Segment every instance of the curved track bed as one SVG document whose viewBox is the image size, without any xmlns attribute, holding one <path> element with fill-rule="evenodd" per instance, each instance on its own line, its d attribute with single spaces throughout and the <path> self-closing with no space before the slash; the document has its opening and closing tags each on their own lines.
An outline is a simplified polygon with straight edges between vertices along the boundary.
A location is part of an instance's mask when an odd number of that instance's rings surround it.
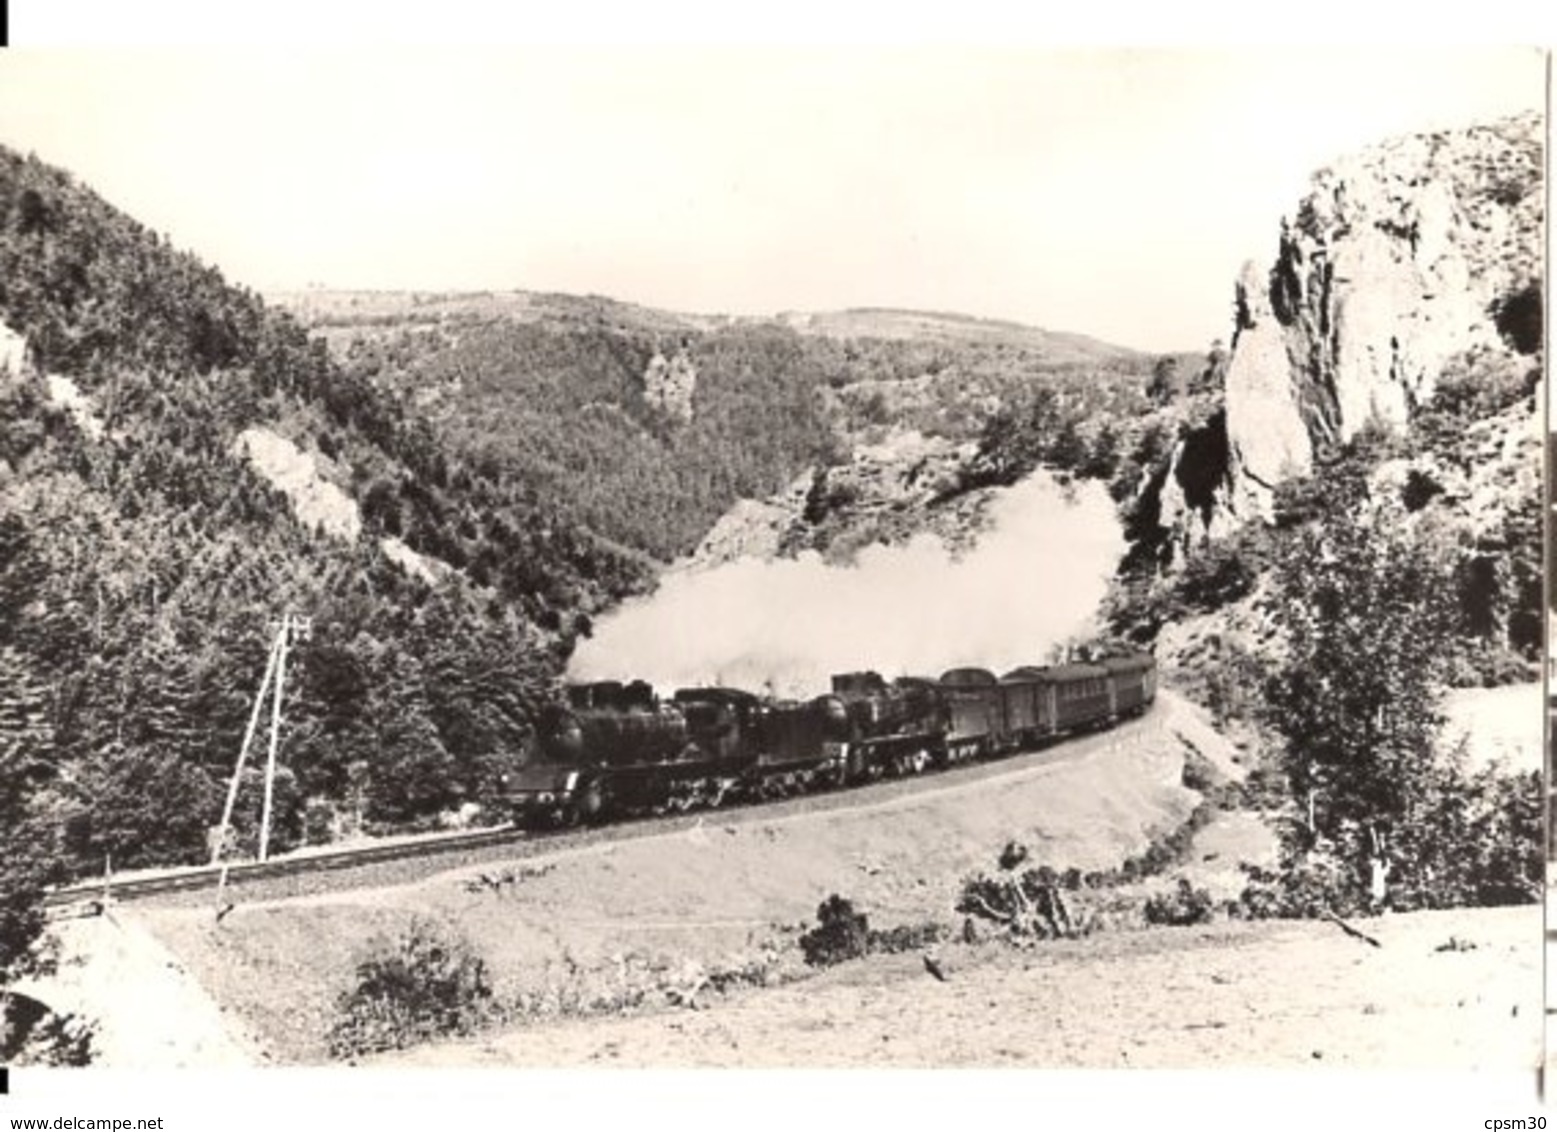
<svg viewBox="0 0 1557 1132">
<path fill-rule="evenodd" d="M 1082 758 L 1097 750 L 1159 729 L 1163 715 L 1177 710 L 1170 699 L 1142 719 L 1124 721 L 1109 731 L 1063 738 L 1038 749 L 994 760 L 972 762 L 911 777 L 884 779 L 856 787 L 802 795 L 781 801 L 742 802 L 680 815 L 632 818 L 596 827 L 534 832 L 506 829 L 372 846 L 329 854 L 278 858 L 267 866 L 245 865 L 230 872 L 224 902 L 250 903 L 414 883 L 445 872 L 548 856 L 577 849 L 672 834 L 705 827 L 784 819 L 802 814 L 857 810 L 905 798 L 931 795 Z M 216 870 L 205 869 L 141 882 L 139 891 L 126 884 L 115 885 L 116 897 L 165 906 L 211 906 L 215 898 Z M 74 892 L 79 898 L 92 899 L 101 889 L 86 883 Z"/>
<path fill-rule="evenodd" d="M 170 946 L 193 975 L 282 1063 L 321 1061 L 338 997 L 375 941 L 395 941 L 415 916 L 440 921 L 484 958 L 501 999 L 541 1002 L 546 1014 L 613 998 L 648 978 L 657 997 L 684 972 L 742 970 L 779 953 L 796 963 L 795 935 L 830 893 L 844 894 L 882 928 L 951 918 L 962 879 L 976 869 L 989 869 L 1004 842 L 1016 838 L 1032 847 L 1035 859 L 1087 869 L 1114 866 L 1184 820 L 1200 797 L 1180 784 L 1191 728 L 1170 703 L 1139 721 L 1012 759 L 784 802 L 540 838 L 483 851 L 487 859 L 456 865 L 426 859 L 378 866 L 362 873 L 289 878 L 246 893 L 218 924 L 209 905 L 181 894 L 128 908 Z"/>
</svg>

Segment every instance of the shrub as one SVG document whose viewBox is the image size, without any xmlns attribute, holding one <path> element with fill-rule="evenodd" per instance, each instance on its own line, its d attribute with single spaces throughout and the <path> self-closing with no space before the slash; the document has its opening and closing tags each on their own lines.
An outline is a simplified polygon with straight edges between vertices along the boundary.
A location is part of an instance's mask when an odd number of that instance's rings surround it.
<svg viewBox="0 0 1557 1132">
<path fill-rule="evenodd" d="M 1433 776 L 1408 825 L 1396 832 L 1389 846 L 1395 869 L 1391 878 L 1390 901 L 1397 909 L 1520 904 L 1538 902 L 1542 893 L 1543 794 L 1540 772 L 1510 774 L 1495 766 L 1467 773 L 1460 758 L 1452 758 L 1448 767 Z"/>
<path fill-rule="evenodd" d="M 1207 758 L 1198 751 L 1191 748 L 1186 753 L 1181 773 L 1181 784 L 1187 789 L 1204 794 L 1217 784 L 1218 775 L 1214 767 Z"/>
<path fill-rule="evenodd" d="M 1387 842 L 1386 854 L 1390 867 L 1386 903 L 1395 910 L 1532 903 L 1540 899 L 1542 888 L 1542 791 L 1539 773 L 1509 774 L 1494 766 L 1466 774 L 1457 758 L 1447 768 L 1435 769 L 1405 822 Z M 1365 914 L 1374 909 L 1365 882 L 1364 867 L 1370 852 L 1357 831 L 1315 844 L 1309 831 L 1299 825 L 1285 834 L 1281 867 L 1276 871 L 1248 869 L 1249 880 L 1232 914 L 1245 918 L 1309 918 L 1326 915 Z"/>
<path fill-rule="evenodd" d="M 1210 922 L 1214 901 L 1206 889 L 1194 887 L 1187 879 L 1180 878 L 1175 889 L 1170 892 L 1153 895 L 1144 903 L 1143 912 L 1146 922 L 1156 925 L 1187 926 Z"/>
<path fill-rule="evenodd" d="M 1292 798 L 1286 777 L 1279 768 L 1262 763 L 1254 766 L 1242 781 L 1230 780 L 1217 784 L 1206 791 L 1207 802 L 1222 810 L 1279 811 L 1292 805 Z"/>
<path fill-rule="evenodd" d="M 1542 344 L 1543 308 L 1540 282 L 1530 281 L 1523 288 L 1503 296 L 1493 303 L 1491 312 L 1500 335 L 1505 343 L 1519 354 L 1529 356 L 1539 352 Z"/>
<path fill-rule="evenodd" d="M 818 926 L 802 935 L 799 940 L 807 965 L 822 967 L 865 956 L 869 948 L 869 932 L 866 914 L 855 912 L 852 902 L 834 893 L 819 906 L 817 912 Z"/>
<path fill-rule="evenodd" d="M 1029 855 L 1028 848 L 1013 840 L 1003 848 L 998 860 L 999 867 L 1005 871 L 1013 870 L 1026 861 Z"/>
<path fill-rule="evenodd" d="M 493 995 L 485 962 L 471 950 L 469 943 L 430 919 L 414 917 L 398 941 L 379 940 L 356 970 L 356 984 L 337 999 L 338 1018 L 328 1037 L 330 1052 L 338 1057 L 397 1048 L 438 1037 L 472 1032 L 491 1010 Z"/>
<path fill-rule="evenodd" d="M 1140 854 L 1126 860 L 1118 869 L 1102 874 L 1102 885 L 1110 886 L 1123 882 L 1128 883 L 1158 875 L 1184 860 L 1195 834 L 1210 823 L 1218 807 L 1208 802 L 1201 802 L 1191 813 L 1183 824 L 1156 839 Z"/>
<path fill-rule="evenodd" d="M 1328 915 L 1346 916 L 1368 912 L 1369 902 L 1359 872 L 1330 853 L 1297 853 L 1287 857 L 1276 871 L 1245 867 L 1250 880 L 1237 901 L 1228 911 L 1235 917 L 1245 919 L 1291 918 L 1316 918 Z"/>
<path fill-rule="evenodd" d="M 1401 489 L 1401 502 L 1409 512 L 1419 511 L 1435 497 L 1442 494 L 1445 490 L 1442 484 L 1430 474 L 1414 467 L 1409 472 L 1405 482 Z"/>
<path fill-rule="evenodd" d="M 1074 885 L 1073 891 L 1082 885 L 1082 877 L 1074 868 L 1060 875 L 1046 865 L 1014 875 L 1009 871 L 994 877 L 979 873 L 965 881 L 955 909 L 960 913 L 981 918 L 1002 925 L 1011 935 L 1044 939 L 1081 937 L 1090 931 L 1090 920 L 1073 912 L 1061 891 L 1067 884 Z"/>
<path fill-rule="evenodd" d="M 305 802 L 302 817 L 304 843 L 310 845 L 324 845 L 336 840 L 336 832 L 340 825 L 341 817 L 334 803 L 327 798 L 319 797 L 312 797 Z"/>
<path fill-rule="evenodd" d="M 868 949 L 870 953 L 892 954 L 923 949 L 939 942 L 947 935 L 944 926 L 931 921 L 913 925 L 901 925 L 884 931 L 870 930 L 868 934 Z"/>
<path fill-rule="evenodd" d="M 1239 600 L 1251 593 L 1257 580 L 1255 570 L 1247 560 L 1242 547 L 1232 542 L 1216 542 L 1199 548 L 1185 559 L 1182 571 L 1175 583 L 1176 606 L 1184 612 L 1207 612 L 1214 611 Z"/>
<path fill-rule="evenodd" d="M 19 1066 L 55 1067 L 80 1067 L 89 1065 L 94 1057 L 93 1043 L 96 1027 L 76 1015 L 58 1013 L 37 999 L 16 992 L 0 991 L 0 1061 Z"/>
<path fill-rule="evenodd" d="M 835 894 L 817 908 L 818 926 L 802 935 L 799 940 L 807 965 L 824 967 L 874 954 L 892 954 L 924 948 L 941 941 L 947 933 L 944 925 L 930 921 L 912 925 L 901 925 L 885 930 L 870 929 L 867 915 L 856 911 L 849 900 Z"/>
</svg>

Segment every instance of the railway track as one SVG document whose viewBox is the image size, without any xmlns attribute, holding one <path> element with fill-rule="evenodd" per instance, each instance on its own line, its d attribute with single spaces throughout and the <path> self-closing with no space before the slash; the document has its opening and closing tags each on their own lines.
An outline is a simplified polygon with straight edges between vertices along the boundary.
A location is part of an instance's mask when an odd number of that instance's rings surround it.
<svg viewBox="0 0 1557 1132">
<path fill-rule="evenodd" d="M 45 907 L 57 908 L 111 897 L 120 900 L 217 887 L 225 870 L 228 885 L 276 879 L 485 848 L 525 839 L 529 835 L 510 824 L 490 829 L 433 836 L 414 840 L 330 850 L 277 858 L 269 861 L 236 861 L 225 864 L 201 866 L 147 876 L 91 881 L 56 888 L 45 894 Z"/>
<path fill-rule="evenodd" d="M 226 865 L 229 890 L 243 890 L 246 898 L 288 897 L 316 890 L 321 883 L 338 888 L 400 883 L 412 878 L 400 866 L 434 858 L 454 858 L 458 866 L 689 829 L 706 821 L 737 822 L 782 816 L 802 810 L 825 810 L 846 806 L 861 799 L 911 793 L 940 782 L 996 776 L 1036 760 L 1053 761 L 1081 755 L 1093 743 L 1117 739 L 1142 725 L 1135 719 L 1102 733 L 1074 735 L 1002 758 L 972 760 L 910 776 L 884 778 L 847 789 L 810 793 L 778 801 L 745 802 L 673 815 L 640 816 L 597 826 L 541 831 L 524 830 L 512 825 L 279 857 L 266 862 L 236 860 Z M 224 866 L 206 865 L 141 876 L 85 881 L 51 890 L 44 899 L 52 919 L 100 912 L 109 899 L 121 902 L 164 896 L 182 904 L 218 887 Z M 325 874 L 362 873 L 347 883 L 344 874 L 326 881 Z M 440 862 L 429 873 L 449 866 Z"/>
</svg>

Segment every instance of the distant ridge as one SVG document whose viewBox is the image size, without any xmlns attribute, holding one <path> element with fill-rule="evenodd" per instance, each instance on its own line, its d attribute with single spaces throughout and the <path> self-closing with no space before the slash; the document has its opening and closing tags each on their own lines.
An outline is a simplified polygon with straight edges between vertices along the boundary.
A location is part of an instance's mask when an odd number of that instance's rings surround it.
<svg viewBox="0 0 1557 1132">
<path fill-rule="evenodd" d="M 958 313 L 879 307 L 865 307 L 826 312 L 782 312 L 777 319 L 800 332 L 835 337 L 871 337 L 878 338 L 957 341 L 1007 341 L 1057 351 L 1070 351 L 1080 359 L 1140 357 L 1142 352 L 1080 334 L 1052 331 L 1010 320 L 986 319 Z"/>
<path fill-rule="evenodd" d="M 315 328 L 370 325 L 384 320 L 431 324 L 474 318 L 543 323 L 597 323 L 613 328 L 663 333 L 776 324 L 810 336 L 938 342 L 1006 342 L 1055 352 L 1057 361 L 1140 358 L 1143 352 L 1076 333 L 1053 331 L 1006 319 L 988 319 L 959 313 L 883 307 L 860 307 L 831 311 L 782 311 L 770 316 L 686 313 L 663 310 L 604 296 L 522 291 L 418 291 L 310 289 L 266 293 L 265 300 L 288 310 Z"/>
</svg>

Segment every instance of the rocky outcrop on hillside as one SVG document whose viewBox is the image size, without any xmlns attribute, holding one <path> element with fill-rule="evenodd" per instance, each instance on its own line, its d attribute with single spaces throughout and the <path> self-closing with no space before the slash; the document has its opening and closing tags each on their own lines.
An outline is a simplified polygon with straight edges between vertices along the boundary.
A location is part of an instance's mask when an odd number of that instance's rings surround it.
<svg viewBox="0 0 1557 1132">
<path fill-rule="evenodd" d="M 266 428 L 251 427 L 241 432 L 234 443 L 234 451 L 245 457 L 262 477 L 286 496 L 300 522 L 347 542 L 354 541 L 363 529 L 360 511 L 355 501 L 338 486 L 320 474 L 317 455 L 302 450 L 285 438 Z"/>
<path fill-rule="evenodd" d="M 849 562 L 861 548 L 874 544 L 901 545 L 924 531 L 937 535 L 953 553 L 970 547 L 983 527 L 982 514 L 993 493 L 991 489 L 961 490 L 965 469 L 977 446 L 895 429 L 876 444 L 860 444 L 847 462 L 806 472 L 794 480 L 785 491 L 763 501 L 741 500 L 719 520 L 689 560 L 695 568 L 706 568 L 745 558 L 791 557 L 805 551 L 818 551 L 828 562 Z"/>
<path fill-rule="evenodd" d="M 683 422 L 691 420 L 693 413 L 692 401 L 697 382 L 697 373 L 687 350 L 681 347 L 668 360 L 662 352 L 656 352 L 650 361 L 643 376 L 645 401 L 652 407 Z"/>
<path fill-rule="evenodd" d="M 1270 517 L 1274 489 L 1285 480 L 1311 472 L 1317 458 L 1371 425 L 1398 431 L 1433 399 L 1447 370 L 1535 369 L 1540 346 L 1543 197 L 1540 118 L 1529 114 L 1488 125 L 1396 139 L 1320 170 L 1294 215 L 1282 221 L 1276 259 L 1267 272 L 1248 265 L 1237 282 L 1235 335 L 1225 376 L 1221 410 L 1184 434 L 1167 473 L 1157 479 L 1161 525 L 1180 546 L 1217 535 L 1254 517 Z"/>
<path fill-rule="evenodd" d="M 16 376 L 22 374 L 25 363 L 27 346 L 25 337 L 11 330 L 4 322 L 0 320 L 0 376 Z"/>
<path fill-rule="evenodd" d="M 1270 588 L 1262 574 L 1281 535 L 1349 477 L 1362 477 L 1354 516 L 1373 530 L 1407 538 L 1446 568 L 1459 614 L 1458 641 L 1447 641 L 1455 683 L 1496 683 L 1528 677 L 1542 640 L 1540 547 L 1543 188 L 1540 118 L 1529 115 L 1471 128 L 1393 140 L 1321 170 L 1293 215 L 1281 222 L 1276 257 L 1267 271 L 1247 266 L 1237 280 L 1234 336 L 1228 354 L 1208 366 L 1212 386 L 1164 406 L 1178 439 L 1147 473 L 1129 509 L 1131 546 L 1117 627 L 1153 642 L 1166 679 L 1231 713 L 1282 649 L 1266 607 Z"/>
</svg>

